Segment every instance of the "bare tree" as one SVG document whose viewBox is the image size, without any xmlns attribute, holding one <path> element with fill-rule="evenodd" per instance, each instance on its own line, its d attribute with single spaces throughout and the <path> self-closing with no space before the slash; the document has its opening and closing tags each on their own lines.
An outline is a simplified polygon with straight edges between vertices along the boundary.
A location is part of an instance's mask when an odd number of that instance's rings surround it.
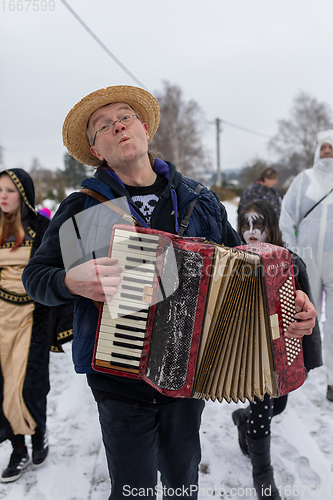
<svg viewBox="0 0 333 500">
<path fill-rule="evenodd" d="M 308 94 L 304 92 L 300 92 L 295 98 L 290 113 L 290 118 L 278 120 L 278 133 L 269 141 L 269 148 L 284 157 L 284 159 L 288 159 L 297 154 L 299 161 L 299 171 L 303 170 L 312 166 L 313 162 L 314 149 L 316 140 L 316 134 L 321 130 L 332 127 L 332 112 L 328 104 L 319 102 Z"/>
<path fill-rule="evenodd" d="M 156 97 L 161 109 L 161 121 L 157 132 L 150 144 L 150 148 L 156 151 L 164 159 L 172 162 L 176 165 L 178 170 L 185 175 L 191 175 L 196 171 L 211 169 L 211 161 L 207 152 L 202 143 L 201 129 L 204 125 L 205 119 L 199 106 L 194 100 L 186 101 L 183 98 L 182 91 L 179 86 L 173 85 L 167 81 L 163 82 L 164 87 L 163 91 L 155 93 Z"/>
<path fill-rule="evenodd" d="M 36 204 L 42 204 L 44 199 L 53 199 L 60 202 L 65 198 L 65 189 L 66 185 L 65 181 L 59 173 L 54 171 L 49 170 L 42 166 L 37 158 L 33 158 L 32 165 L 30 169 L 30 174 L 33 180 L 35 188 L 36 195 L 35 200 Z"/>
</svg>

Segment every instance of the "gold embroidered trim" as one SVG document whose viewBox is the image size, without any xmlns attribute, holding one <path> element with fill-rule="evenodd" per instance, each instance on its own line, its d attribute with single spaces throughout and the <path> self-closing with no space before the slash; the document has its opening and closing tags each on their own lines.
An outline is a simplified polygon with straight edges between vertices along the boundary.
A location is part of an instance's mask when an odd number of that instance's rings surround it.
<svg viewBox="0 0 333 500">
<path fill-rule="evenodd" d="M 14 247 L 15 243 L 15 241 L 10 241 L 12 242 L 7 242 L 0 246 L 0 249 L 6 249 Z M 33 241 L 31 240 L 25 240 L 21 243 L 20 247 L 32 247 L 33 243 Z M 33 232 L 32 229 L 31 231 Z"/>
<path fill-rule="evenodd" d="M 10 177 L 11 178 L 23 199 L 26 205 L 36 214 L 36 212 L 35 210 L 29 202 L 25 193 L 24 187 L 18 177 L 10 170 L 6 170 L 6 172 Z"/>
<path fill-rule="evenodd" d="M 68 330 L 63 332 L 60 332 L 57 337 L 58 337 L 59 340 L 61 340 L 65 338 L 69 337 L 73 335 L 73 329 Z"/>
<path fill-rule="evenodd" d="M 6 302 L 12 303 L 18 305 L 23 305 L 30 304 L 34 302 L 27 294 L 21 294 L 13 292 L 11 292 L 5 289 L 0 286 L 0 299 L 4 300 Z"/>
<path fill-rule="evenodd" d="M 36 235 L 36 232 L 29 227 L 31 226 L 28 226 L 27 229 L 27 231 L 32 238 L 34 239 Z"/>
<path fill-rule="evenodd" d="M 50 347 L 50 351 L 53 352 L 58 352 L 63 353 L 64 351 L 60 345 L 60 347 L 51 345 Z"/>
</svg>

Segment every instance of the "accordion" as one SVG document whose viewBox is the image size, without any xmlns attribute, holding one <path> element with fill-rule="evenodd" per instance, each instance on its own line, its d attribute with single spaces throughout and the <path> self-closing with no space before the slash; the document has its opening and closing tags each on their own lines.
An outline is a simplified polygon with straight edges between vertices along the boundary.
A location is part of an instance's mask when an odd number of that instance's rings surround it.
<svg viewBox="0 0 333 500">
<path fill-rule="evenodd" d="M 101 305 L 92 364 L 94 370 L 145 381 L 161 393 L 168 396 L 231 401 L 262 399 L 266 392 L 273 397 L 278 397 L 297 389 L 306 380 L 301 339 L 284 337 L 284 332 L 295 317 L 295 286 L 290 252 L 284 248 L 265 243 L 229 248 L 197 238 L 182 237 L 156 230 L 122 225 L 113 227 L 109 256 L 117 258 L 122 270 L 122 281 L 112 301 Z"/>
</svg>

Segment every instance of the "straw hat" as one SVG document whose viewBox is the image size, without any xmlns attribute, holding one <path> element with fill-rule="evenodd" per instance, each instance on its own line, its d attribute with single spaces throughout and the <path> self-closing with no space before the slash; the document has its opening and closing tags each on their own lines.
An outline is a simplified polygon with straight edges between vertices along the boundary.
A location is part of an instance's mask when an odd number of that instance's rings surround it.
<svg viewBox="0 0 333 500">
<path fill-rule="evenodd" d="M 89 144 L 86 135 L 86 130 L 88 121 L 93 112 L 104 105 L 121 102 L 127 104 L 133 108 L 143 122 L 147 124 L 150 141 L 156 133 L 160 119 L 160 108 L 155 98 L 149 93 L 141 88 L 129 86 L 113 86 L 98 90 L 86 96 L 71 109 L 66 118 L 63 125 L 63 142 L 68 151 L 76 160 L 87 165 L 96 166 L 100 166 L 101 162 L 91 153 Z"/>
</svg>

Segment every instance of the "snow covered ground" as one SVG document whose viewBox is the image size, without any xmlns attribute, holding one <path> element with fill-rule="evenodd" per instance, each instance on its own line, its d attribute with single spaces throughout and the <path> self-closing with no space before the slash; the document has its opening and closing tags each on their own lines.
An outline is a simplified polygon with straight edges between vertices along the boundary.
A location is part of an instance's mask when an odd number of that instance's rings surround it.
<svg viewBox="0 0 333 500">
<path fill-rule="evenodd" d="M 34 470 L 29 466 L 17 482 L 10 484 L 0 484 L 0 499 L 13 500 L 107 500 L 110 486 L 104 451 L 102 444 L 96 407 L 84 376 L 75 374 L 72 367 L 70 345 L 65 345 L 65 354 L 51 353 L 50 369 L 51 373 L 51 389 L 48 400 L 48 421 L 50 452 L 48 460 L 42 468 Z M 323 367 L 311 372 L 303 386 L 291 394 L 285 412 L 274 419 L 272 425 L 272 461 L 274 466 L 276 483 L 281 488 L 282 498 L 288 500 L 321 498 L 333 498 L 333 404 L 326 400 L 326 382 Z M 237 406 L 233 404 L 208 402 L 204 411 L 201 431 L 202 445 L 202 461 L 200 469 L 200 498 L 233 499 L 256 498 L 253 490 L 250 461 L 240 453 L 237 440 L 237 430 L 231 419 L 231 414 Z M 11 451 L 10 444 L 6 442 L 0 445 L 0 471 L 6 467 Z M 236 205 L 227 203 L 230 221 L 235 224 Z"/>
<path fill-rule="evenodd" d="M 0 484 L 0 499 L 13 500 L 104 500 L 108 498 L 110 488 L 104 450 L 102 445 L 96 407 L 84 376 L 75 374 L 72 367 L 70 346 L 66 345 L 66 354 L 51 353 L 51 390 L 48 401 L 48 419 L 50 454 L 47 462 L 42 468 L 34 470 L 29 466 L 17 482 L 10 484 Z M 325 397 L 326 385 L 324 372 L 322 368 L 311 372 L 303 386 L 289 396 L 289 401 L 285 412 L 274 419 L 272 426 L 272 460 L 275 470 L 276 484 L 280 486 L 285 499 L 333 498 L 333 404 L 328 402 Z M 253 492 L 250 461 L 238 450 L 237 431 L 231 420 L 231 413 L 237 406 L 233 404 L 208 402 L 204 411 L 201 431 L 202 443 L 202 461 L 200 469 L 200 498 L 228 498 L 233 499 L 256 498 Z M 10 443 L 0 444 L 0 471 L 6 466 L 11 452 Z"/>
</svg>

